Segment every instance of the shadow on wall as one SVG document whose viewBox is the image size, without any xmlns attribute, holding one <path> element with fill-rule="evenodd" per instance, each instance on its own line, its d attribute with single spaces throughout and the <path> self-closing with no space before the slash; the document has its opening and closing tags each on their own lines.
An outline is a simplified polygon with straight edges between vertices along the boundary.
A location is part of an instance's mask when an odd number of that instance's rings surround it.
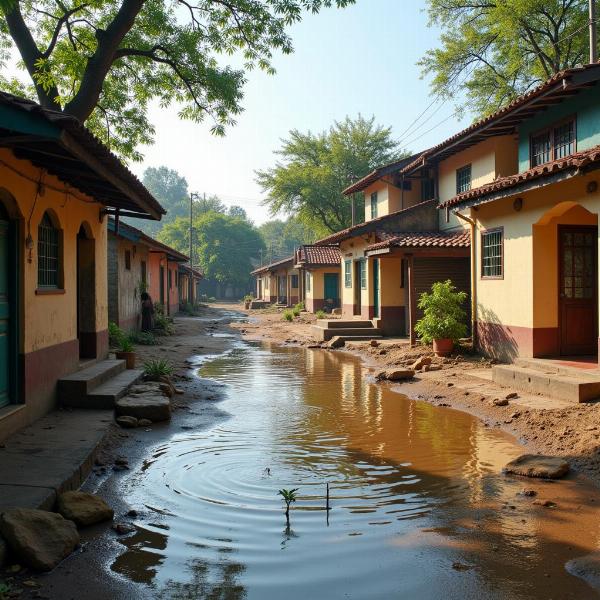
<svg viewBox="0 0 600 600">
<path fill-rule="evenodd" d="M 517 342 L 511 333 L 509 328 L 504 326 L 495 312 L 484 306 L 478 304 L 478 313 L 479 317 L 477 322 L 478 342 L 479 349 L 487 355 L 495 359 L 506 362 L 512 362 L 519 356 L 519 350 Z"/>
</svg>

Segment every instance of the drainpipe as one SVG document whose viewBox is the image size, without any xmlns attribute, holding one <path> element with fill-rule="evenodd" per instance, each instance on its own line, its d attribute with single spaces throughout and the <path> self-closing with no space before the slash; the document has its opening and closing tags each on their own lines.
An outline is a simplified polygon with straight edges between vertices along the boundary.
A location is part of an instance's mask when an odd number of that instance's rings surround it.
<svg viewBox="0 0 600 600">
<path fill-rule="evenodd" d="M 475 349 L 477 342 L 477 320 L 476 279 L 476 250 L 475 243 L 476 223 L 470 218 L 454 210 L 455 217 L 456 216 L 470 225 L 471 249 L 471 314 L 472 334 L 473 346 Z"/>
</svg>

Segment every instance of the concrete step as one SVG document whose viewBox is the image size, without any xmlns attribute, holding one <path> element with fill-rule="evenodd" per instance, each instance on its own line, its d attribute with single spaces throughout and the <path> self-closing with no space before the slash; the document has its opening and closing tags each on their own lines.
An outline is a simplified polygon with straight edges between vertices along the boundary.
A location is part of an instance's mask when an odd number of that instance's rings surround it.
<svg viewBox="0 0 600 600">
<path fill-rule="evenodd" d="M 316 321 L 316 325 L 320 327 L 328 329 L 329 328 L 335 329 L 342 328 L 373 328 L 373 323 L 369 320 L 337 320 L 320 319 Z"/>
<path fill-rule="evenodd" d="M 88 393 L 97 387 L 125 370 L 125 360 L 106 359 L 98 362 L 92 365 L 66 376 L 57 381 L 57 391 L 59 402 L 64 405 L 73 406 L 70 402 L 79 400 L 86 397 Z"/>
<path fill-rule="evenodd" d="M 528 358 L 519 358 L 514 361 L 515 366 L 533 369 L 548 374 L 559 374 L 568 376 L 579 377 L 587 379 L 591 378 L 595 380 L 600 377 L 600 369 L 596 366 L 589 365 L 592 368 L 583 368 L 560 364 L 556 361 L 548 359 Z"/>
<path fill-rule="evenodd" d="M 340 336 L 335 336 L 338 337 L 345 342 L 343 343 L 352 342 L 358 342 L 376 340 L 382 339 L 384 337 L 381 335 L 365 335 L 359 336 L 361 335 L 357 335 L 351 336 L 342 335 Z"/>
<path fill-rule="evenodd" d="M 363 337 L 366 339 L 371 339 L 382 336 L 382 329 L 372 327 L 370 328 L 360 327 L 356 328 L 352 327 L 338 328 L 325 328 L 318 326 L 313 326 L 312 329 L 318 340 L 323 341 L 327 341 L 336 336 L 352 337 L 357 336 Z"/>
<path fill-rule="evenodd" d="M 525 367 L 515 364 L 513 365 L 498 365 L 493 367 L 492 374 L 494 382 L 512 388 L 530 393 L 541 394 L 575 403 L 584 402 L 600 399 L 600 375 L 581 374 L 578 370 L 573 374 L 555 373 L 548 373 L 536 368 Z"/>
<path fill-rule="evenodd" d="M 130 387 L 140 381 L 143 377 L 143 370 L 139 369 L 125 370 L 109 380 L 95 388 L 84 397 L 81 404 L 69 405 L 75 407 L 101 409 L 114 407 L 116 401 L 127 394 Z"/>
</svg>

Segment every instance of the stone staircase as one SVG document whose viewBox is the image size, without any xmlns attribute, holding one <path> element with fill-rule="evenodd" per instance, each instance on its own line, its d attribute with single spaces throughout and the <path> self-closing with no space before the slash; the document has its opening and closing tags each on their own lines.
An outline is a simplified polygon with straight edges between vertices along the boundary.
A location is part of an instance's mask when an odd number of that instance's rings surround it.
<svg viewBox="0 0 600 600">
<path fill-rule="evenodd" d="M 346 341 L 356 341 L 378 339 L 382 337 L 382 332 L 380 328 L 375 327 L 371 320 L 361 320 L 357 319 L 349 320 L 334 320 L 320 319 L 312 326 L 312 330 L 316 338 L 320 341 L 328 341 L 334 337 L 339 337 Z"/>
<path fill-rule="evenodd" d="M 535 394 L 541 394 L 575 403 L 592 401 L 600 399 L 600 369 L 594 368 L 580 368 L 560 364 L 556 361 L 544 359 L 517 359 L 513 365 L 494 365 L 492 372 L 493 382 L 518 390 Z"/>
<path fill-rule="evenodd" d="M 94 363 L 59 380 L 57 390 L 59 404 L 64 407 L 98 409 L 112 408 L 117 400 L 125 395 L 130 387 L 142 379 L 144 371 L 137 369 L 129 370 L 125 369 L 125 360 L 106 359 Z"/>
</svg>

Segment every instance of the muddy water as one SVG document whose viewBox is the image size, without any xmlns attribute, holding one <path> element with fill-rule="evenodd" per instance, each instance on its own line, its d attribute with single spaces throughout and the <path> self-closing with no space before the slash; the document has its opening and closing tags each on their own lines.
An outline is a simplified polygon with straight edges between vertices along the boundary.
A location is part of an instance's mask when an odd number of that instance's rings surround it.
<svg viewBox="0 0 600 600">
<path fill-rule="evenodd" d="M 244 344 L 228 355 L 205 364 L 198 374 L 226 384 L 223 408 L 231 417 L 200 433 L 182 431 L 156 449 L 141 471 L 125 482 L 123 491 L 134 505 L 146 507 L 147 514 L 137 522 L 138 531 L 125 542 L 127 550 L 110 565 L 113 572 L 146 586 L 148 598 L 281 599 L 499 598 L 588 598 L 594 595 L 584 583 L 565 572 L 564 562 L 596 548 L 600 531 L 600 515 L 594 504 L 595 491 L 576 481 L 545 483 L 504 477 L 499 473 L 503 464 L 523 451 L 509 438 L 463 413 L 410 400 L 370 381 L 360 362 L 340 353 Z M 291 527 L 287 529 L 281 499 L 276 495 L 279 488 L 298 488 L 298 500 L 291 513 Z M 532 505 L 533 499 L 517 495 L 525 486 L 558 503 L 555 509 Z M 326 483 L 330 483 L 331 511 L 325 510 Z"/>
</svg>

